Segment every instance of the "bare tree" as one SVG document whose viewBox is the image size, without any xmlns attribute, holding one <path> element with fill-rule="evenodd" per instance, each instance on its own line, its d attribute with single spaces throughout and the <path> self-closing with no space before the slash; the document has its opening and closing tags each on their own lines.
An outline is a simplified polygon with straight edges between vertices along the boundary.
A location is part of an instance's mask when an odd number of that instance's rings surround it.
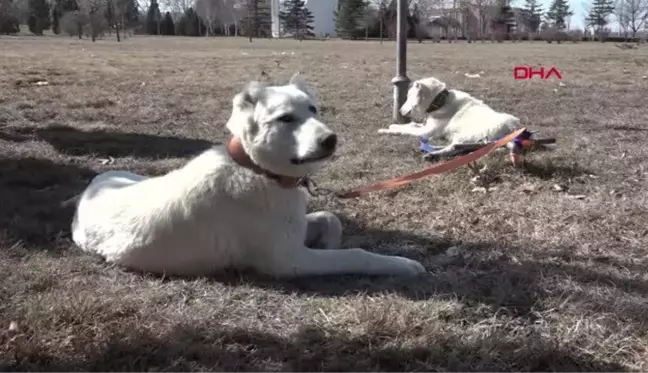
<svg viewBox="0 0 648 373">
<path fill-rule="evenodd" d="M 185 11 L 194 5 L 194 0 L 163 0 L 161 2 L 169 12 L 173 15 L 184 15 Z"/>
<path fill-rule="evenodd" d="M 110 31 L 114 26 L 117 42 L 121 42 L 120 31 L 120 26 L 124 26 L 124 14 L 126 10 L 126 4 L 125 0 L 106 0 L 106 16 L 108 23 L 108 27 Z M 110 15 L 110 17 L 107 16 Z"/>
<path fill-rule="evenodd" d="M 627 13 L 626 0 L 618 0 L 615 4 L 615 16 L 618 24 L 623 33 L 625 41 L 627 41 L 629 30 L 629 18 Z"/>
<path fill-rule="evenodd" d="M 97 36 L 101 33 L 106 25 L 106 21 L 104 16 L 104 12 L 106 8 L 107 4 L 107 0 L 79 0 L 78 2 L 79 8 L 81 13 L 87 16 L 90 27 L 90 35 L 93 42 L 96 41 Z"/>
<path fill-rule="evenodd" d="M 410 3 L 413 15 L 418 19 L 417 31 L 415 30 L 420 43 L 423 36 L 429 36 L 429 26 L 433 16 L 438 12 L 438 0 L 414 0 Z"/>
<path fill-rule="evenodd" d="M 234 29 L 234 36 L 237 36 L 239 34 L 238 29 L 239 29 L 238 24 L 240 19 L 244 17 L 246 8 L 245 5 L 245 0 L 220 0 L 219 2 L 218 19 L 221 23 L 224 29 L 224 34 L 230 37 L 230 30 L 233 25 Z"/>
<path fill-rule="evenodd" d="M 205 36 L 210 36 L 214 35 L 214 25 L 217 19 L 219 19 L 218 14 L 222 0 L 196 0 L 195 6 L 197 15 L 201 18 L 205 25 L 207 29 Z"/>
<path fill-rule="evenodd" d="M 470 0 L 459 0 L 458 5 L 458 13 L 462 36 L 465 37 L 468 43 L 472 43 L 472 36 L 471 23 L 473 12 L 472 5 Z"/>
<path fill-rule="evenodd" d="M 380 15 L 380 11 L 377 6 L 373 2 L 369 2 L 367 6 L 365 7 L 363 15 L 362 21 L 365 27 L 365 40 L 368 41 L 369 37 L 369 31 L 370 27 L 376 23 L 379 19 Z"/>
<path fill-rule="evenodd" d="M 371 7 L 376 9 L 377 13 L 377 19 L 379 23 L 379 31 L 380 43 L 383 44 L 384 34 L 383 36 L 386 21 L 388 14 L 388 8 L 390 0 L 370 0 Z"/>
<path fill-rule="evenodd" d="M 635 38 L 638 31 L 642 30 L 648 17 L 648 0 L 617 0 L 615 12 L 617 21 L 621 27 L 625 32 L 627 39 L 627 33 L 630 29 L 632 39 Z"/>
<path fill-rule="evenodd" d="M 475 7 L 477 11 L 477 25 L 478 23 L 477 32 L 477 36 L 482 42 L 485 42 L 485 36 L 489 21 L 492 17 L 493 0 L 473 0 L 471 5 Z"/>
<path fill-rule="evenodd" d="M 177 24 L 182 17 L 188 9 L 194 5 L 195 1 L 193 0 L 163 0 L 162 3 L 169 11 L 172 16 L 175 23 Z M 179 28 L 176 27 L 175 30 L 176 35 L 180 34 L 179 33 Z"/>
</svg>

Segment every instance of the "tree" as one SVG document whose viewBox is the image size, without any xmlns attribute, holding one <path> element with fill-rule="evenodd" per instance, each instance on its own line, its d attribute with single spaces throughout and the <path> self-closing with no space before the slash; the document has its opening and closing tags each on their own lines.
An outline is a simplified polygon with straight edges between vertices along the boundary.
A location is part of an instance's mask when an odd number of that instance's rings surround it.
<svg viewBox="0 0 648 373">
<path fill-rule="evenodd" d="M 509 25 L 512 23 L 513 15 L 511 7 L 508 4 L 508 0 L 499 0 L 497 6 L 493 8 L 493 16 L 491 20 L 491 26 L 493 33 L 493 37 L 497 39 L 500 43 L 509 33 Z"/>
<path fill-rule="evenodd" d="M 108 24 L 109 29 L 115 26 L 116 21 L 116 17 L 115 13 L 117 12 L 115 1 L 116 0 L 106 0 L 106 5 L 104 13 L 104 16 Z M 119 42 L 119 38 L 118 36 L 118 40 Z"/>
<path fill-rule="evenodd" d="M 131 28 L 139 25 L 140 15 L 138 3 L 136 0 L 117 0 L 116 4 L 120 10 L 119 13 L 120 22 L 122 29 Z"/>
<path fill-rule="evenodd" d="M 472 0 L 472 4 L 474 5 L 478 12 L 477 19 L 478 27 L 477 38 L 484 42 L 485 42 L 485 38 L 488 24 L 488 19 L 491 18 L 491 15 L 493 7 L 493 0 Z"/>
<path fill-rule="evenodd" d="M 341 0 L 339 4 L 338 10 L 334 12 L 336 33 L 342 38 L 349 39 L 358 39 L 365 31 L 365 26 L 363 21 L 368 4 L 365 0 Z"/>
<path fill-rule="evenodd" d="M 526 0 L 524 8 L 525 12 L 523 21 L 530 32 L 537 33 L 539 29 L 542 19 L 542 8 L 537 0 Z"/>
<path fill-rule="evenodd" d="M 203 30 L 206 30 L 206 26 L 202 22 L 200 18 L 191 6 L 184 13 L 176 25 L 176 31 L 178 35 L 189 36 L 200 36 L 203 34 Z"/>
<path fill-rule="evenodd" d="M 566 26 L 566 18 L 572 16 L 573 12 L 570 10 L 569 5 L 566 0 L 553 0 L 546 14 L 547 19 L 556 30 L 563 30 Z"/>
<path fill-rule="evenodd" d="M 206 27 L 208 29 L 204 36 L 210 36 L 214 35 L 214 28 L 216 21 L 218 18 L 219 9 L 221 9 L 223 5 L 222 0 L 197 0 L 195 5 L 196 7 L 196 13 L 200 18 Z"/>
<path fill-rule="evenodd" d="M 242 20 L 244 27 L 244 33 L 248 36 L 250 43 L 253 37 L 267 37 L 271 35 L 271 14 L 269 0 L 246 0 L 245 5 L 246 15 Z"/>
<path fill-rule="evenodd" d="M 594 0 L 594 1 L 590 10 L 587 17 L 588 25 L 594 27 L 597 32 L 599 36 L 599 41 L 604 41 L 603 32 L 604 28 L 608 23 L 608 17 L 613 14 L 614 10 L 613 0 Z"/>
<path fill-rule="evenodd" d="M 161 25 L 161 35 L 175 35 L 175 24 L 171 15 L 170 12 L 167 11 L 164 16 Z"/>
<path fill-rule="evenodd" d="M 619 0 L 616 5 L 615 14 L 618 22 L 626 34 L 626 39 L 628 28 L 631 32 L 631 37 L 635 38 L 637 33 L 646 25 L 646 21 L 648 17 L 648 0 Z"/>
<path fill-rule="evenodd" d="M 376 24 L 379 18 L 379 13 L 377 9 L 369 2 L 367 2 L 367 6 L 363 13 L 362 19 L 362 23 L 365 29 L 365 40 L 368 40 L 370 31 Z"/>
<path fill-rule="evenodd" d="M 179 15 L 178 19 L 176 19 L 176 23 L 178 22 L 189 8 L 192 7 L 195 2 L 192 0 L 162 0 L 162 2 L 165 6 L 165 8 L 169 10 L 172 15 Z"/>
<path fill-rule="evenodd" d="M 147 34 L 154 35 L 159 35 L 161 30 L 160 31 L 161 25 L 161 14 L 159 9 L 159 5 L 157 0 L 151 0 L 146 16 L 145 25 L 145 29 Z"/>
<path fill-rule="evenodd" d="M 19 23 L 20 24 L 19 20 L 17 16 L 17 10 L 15 4 L 10 0 L 0 0 L 0 34 L 14 34 L 20 31 Z"/>
<path fill-rule="evenodd" d="M 95 42 L 97 38 L 108 26 L 104 16 L 105 8 L 107 4 L 107 0 L 79 0 L 78 3 L 80 16 L 78 17 L 79 37 L 81 36 L 83 25 L 89 24 L 90 28 L 90 35 L 93 42 Z"/>
<path fill-rule="evenodd" d="M 123 31 L 126 27 L 130 27 L 137 23 L 138 15 L 137 3 L 133 0 L 106 0 L 106 7 L 105 16 L 109 29 L 114 29 L 115 31 L 117 41 L 121 42 L 120 33 L 120 27 Z"/>
<path fill-rule="evenodd" d="M 288 33 L 292 34 L 293 37 L 302 40 L 304 36 L 314 36 L 312 22 L 313 24 L 314 18 L 309 9 L 305 7 L 305 0 L 286 0 L 283 4 L 283 6 L 279 13 L 279 17 L 283 30 Z"/>
<path fill-rule="evenodd" d="M 45 0 L 29 0 L 28 3 L 29 10 L 28 25 L 30 32 L 36 35 L 43 35 L 43 31 L 49 29 L 51 25 L 50 18 L 50 7 L 49 3 Z"/>
<path fill-rule="evenodd" d="M 57 5 L 61 13 L 59 20 L 61 31 L 71 36 L 77 35 L 79 39 L 82 39 L 83 33 L 83 28 L 89 23 L 88 16 L 81 9 L 79 5 L 86 3 L 82 0 L 78 3 L 77 0 L 59 0 Z"/>
<path fill-rule="evenodd" d="M 59 4 L 58 2 L 55 2 L 53 7 L 52 8 L 52 23 L 51 27 L 54 34 L 59 35 L 60 33 L 60 19 L 62 15 Z"/>
<path fill-rule="evenodd" d="M 389 2 L 389 0 L 378 0 L 378 11 L 379 23 L 380 41 L 381 45 L 383 42 L 385 31 L 385 25 L 387 20 L 389 8 L 388 10 Z"/>
<path fill-rule="evenodd" d="M 61 31 L 60 22 L 61 24 L 61 19 L 64 13 L 79 10 L 76 0 L 55 0 L 52 7 L 52 30 L 55 34 L 59 35 Z"/>
</svg>

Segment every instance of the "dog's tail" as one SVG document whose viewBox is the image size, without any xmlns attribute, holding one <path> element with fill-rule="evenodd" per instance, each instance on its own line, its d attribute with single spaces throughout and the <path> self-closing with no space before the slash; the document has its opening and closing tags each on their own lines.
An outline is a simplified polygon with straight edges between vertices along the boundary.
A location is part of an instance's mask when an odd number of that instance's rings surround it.
<svg viewBox="0 0 648 373">
<path fill-rule="evenodd" d="M 81 198 L 82 194 L 81 193 L 61 202 L 60 205 L 61 208 L 67 208 L 72 206 L 77 207 Z"/>
</svg>

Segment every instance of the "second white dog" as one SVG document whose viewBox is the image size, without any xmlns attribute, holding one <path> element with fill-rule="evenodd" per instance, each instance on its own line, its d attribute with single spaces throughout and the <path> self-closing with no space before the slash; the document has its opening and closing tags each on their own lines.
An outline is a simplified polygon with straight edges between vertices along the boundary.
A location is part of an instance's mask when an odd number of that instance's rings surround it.
<svg viewBox="0 0 648 373">
<path fill-rule="evenodd" d="M 424 123 L 412 122 L 408 124 L 392 124 L 386 129 L 378 129 L 379 133 L 406 135 L 446 141 L 450 143 L 433 155 L 439 156 L 449 155 L 456 151 L 456 144 L 473 144 L 492 140 L 498 137 L 507 135 L 520 127 L 520 120 L 515 116 L 505 113 L 496 111 L 482 101 L 465 92 L 458 90 L 448 90 L 445 83 L 433 77 L 415 80 L 408 91 L 407 100 L 400 109 L 401 114 L 406 116 L 413 112 L 426 118 Z"/>
<path fill-rule="evenodd" d="M 124 171 L 111 171 L 96 176 L 80 197 L 72 226 L 72 238 L 85 251 L 97 253 L 108 261 L 136 270 L 174 275 L 207 275 L 226 268 L 247 269 L 278 277 L 337 274 L 415 275 L 426 271 L 417 261 L 401 257 L 375 254 L 358 248 L 340 250 L 342 229 L 340 219 L 328 212 L 306 213 L 306 195 L 299 187 L 303 178 L 316 171 L 336 150 L 337 136 L 318 118 L 315 97 L 297 74 L 288 85 L 267 87 L 253 82 L 233 98 L 233 112 L 226 126 L 233 136 L 227 146 L 217 146 L 204 152 L 183 167 L 162 176 L 149 178 Z"/>
</svg>

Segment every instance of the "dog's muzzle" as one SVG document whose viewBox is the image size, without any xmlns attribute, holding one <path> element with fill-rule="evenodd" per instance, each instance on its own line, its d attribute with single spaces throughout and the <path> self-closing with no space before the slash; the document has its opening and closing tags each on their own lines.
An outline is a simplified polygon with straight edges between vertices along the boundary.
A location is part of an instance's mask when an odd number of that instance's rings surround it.
<svg viewBox="0 0 648 373">
<path fill-rule="evenodd" d="M 322 160 L 326 159 L 332 156 L 335 152 L 337 145 L 337 134 L 329 134 L 328 136 L 324 137 L 318 141 L 317 151 L 313 154 L 298 158 L 292 158 L 291 163 L 298 165 Z"/>
</svg>

